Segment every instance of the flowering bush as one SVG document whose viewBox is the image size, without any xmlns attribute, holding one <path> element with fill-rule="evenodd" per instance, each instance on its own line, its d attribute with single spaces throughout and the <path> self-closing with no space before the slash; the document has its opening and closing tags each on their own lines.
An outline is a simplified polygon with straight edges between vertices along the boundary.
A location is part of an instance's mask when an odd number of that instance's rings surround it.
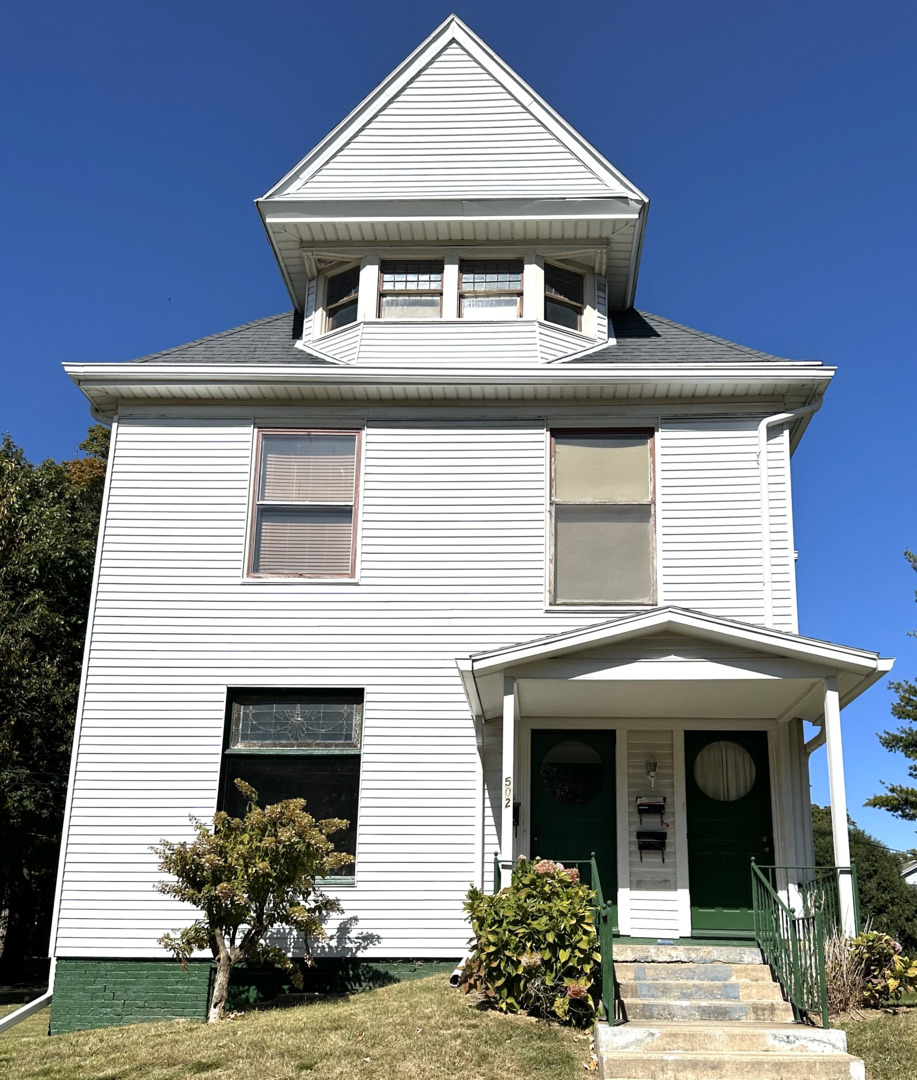
<svg viewBox="0 0 917 1080">
<path fill-rule="evenodd" d="M 888 935 L 874 931 L 868 931 L 851 940 L 848 947 L 863 971 L 863 1002 L 871 1008 L 898 1000 L 906 989 L 917 987 L 917 959 L 909 959 L 902 951 L 902 946 Z"/>
<path fill-rule="evenodd" d="M 464 969 L 462 985 L 466 993 L 476 989 L 492 1005 L 503 1012 L 526 1012 L 572 1024 L 588 1025 L 594 1017 L 598 992 L 597 984 L 599 960 L 593 912 L 594 892 L 580 882 L 577 870 L 549 860 L 529 861 L 521 858 L 514 869 L 512 885 L 491 896 L 471 887 L 464 905 L 474 932 L 474 950 Z"/>
</svg>

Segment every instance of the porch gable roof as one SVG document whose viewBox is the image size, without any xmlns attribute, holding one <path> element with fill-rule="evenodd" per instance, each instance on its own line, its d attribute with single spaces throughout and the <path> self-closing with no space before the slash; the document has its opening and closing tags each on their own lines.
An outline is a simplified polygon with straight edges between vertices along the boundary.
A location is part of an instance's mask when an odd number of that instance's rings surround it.
<svg viewBox="0 0 917 1080">
<path fill-rule="evenodd" d="M 843 706 L 851 701 L 890 670 L 893 661 L 874 652 L 800 636 L 672 606 L 662 606 L 623 617 L 457 659 L 457 664 L 473 714 L 487 720 L 501 715 L 504 676 L 515 677 L 523 695 L 521 711 L 546 716 L 562 699 L 567 707 L 561 715 L 645 716 L 687 718 L 789 719 L 794 716 L 821 723 L 824 697 L 819 690 L 827 676 L 837 677 Z M 666 634 L 672 650 L 657 647 Z M 652 638 L 656 647 L 648 650 Z"/>
</svg>

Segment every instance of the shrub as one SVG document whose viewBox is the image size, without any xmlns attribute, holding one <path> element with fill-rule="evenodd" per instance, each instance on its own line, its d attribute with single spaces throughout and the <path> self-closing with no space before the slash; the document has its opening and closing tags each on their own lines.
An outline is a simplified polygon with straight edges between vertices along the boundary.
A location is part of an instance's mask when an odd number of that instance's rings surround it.
<svg viewBox="0 0 917 1080">
<path fill-rule="evenodd" d="M 863 971 L 863 983 L 862 1000 L 869 1007 L 876 1007 L 899 999 L 905 990 L 917 986 L 917 959 L 911 960 L 902 951 L 901 945 L 887 934 L 874 931 L 868 931 L 851 940 L 848 947 Z"/>
<path fill-rule="evenodd" d="M 594 892 L 579 882 L 579 872 L 549 860 L 531 861 L 521 858 L 514 869 L 512 885 L 491 896 L 471 887 L 464 907 L 470 919 L 474 936 L 474 951 L 464 968 L 462 982 L 465 993 L 476 989 L 490 1005 L 504 1012 L 525 1012 L 571 1024 L 586 1025 L 592 1022 L 596 1008 L 599 955 L 593 914 Z"/>
</svg>

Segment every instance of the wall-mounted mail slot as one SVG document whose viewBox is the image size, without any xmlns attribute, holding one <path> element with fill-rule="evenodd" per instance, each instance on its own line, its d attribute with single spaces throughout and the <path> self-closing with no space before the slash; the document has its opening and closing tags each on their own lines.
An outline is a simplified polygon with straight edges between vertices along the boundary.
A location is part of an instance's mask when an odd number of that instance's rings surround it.
<svg viewBox="0 0 917 1080">
<path fill-rule="evenodd" d="M 662 857 L 662 861 L 665 862 L 665 854 L 667 834 L 663 831 L 659 830 L 643 830 L 636 833 L 637 844 L 641 863 L 643 859 L 644 852 L 659 852 Z"/>
<path fill-rule="evenodd" d="M 636 806 L 639 819 L 642 823 L 644 817 L 651 816 L 658 816 L 661 820 L 666 812 L 666 796 L 638 796 L 636 799 Z"/>
</svg>

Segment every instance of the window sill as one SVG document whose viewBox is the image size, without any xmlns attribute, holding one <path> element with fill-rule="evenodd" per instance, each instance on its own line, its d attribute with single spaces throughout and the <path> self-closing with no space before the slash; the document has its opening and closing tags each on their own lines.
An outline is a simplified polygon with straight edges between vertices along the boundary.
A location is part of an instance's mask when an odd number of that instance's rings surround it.
<svg viewBox="0 0 917 1080">
<path fill-rule="evenodd" d="M 341 887 L 344 888 L 356 888 L 356 881 L 355 877 L 338 877 L 318 878 L 314 879 L 317 885 L 325 889 Z"/>
<path fill-rule="evenodd" d="M 312 585 L 354 586 L 360 584 L 360 577 L 315 577 L 292 575 L 288 576 L 279 575 L 275 576 L 246 576 L 239 579 L 239 584 L 246 585 L 267 586 L 280 584 L 287 585 L 305 586 Z"/>
<path fill-rule="evenodd" d="M 566 612 L 599 613 L 629 611 L 644 611 L 651 610 L 659 605 L 651 602 L 611 602 L 604 604 L 585 602 L 581 604 L 573 602 L 558 604 L 545 604 L 544 611 L 548 613 L 557 612 Z"/>
</svg>

